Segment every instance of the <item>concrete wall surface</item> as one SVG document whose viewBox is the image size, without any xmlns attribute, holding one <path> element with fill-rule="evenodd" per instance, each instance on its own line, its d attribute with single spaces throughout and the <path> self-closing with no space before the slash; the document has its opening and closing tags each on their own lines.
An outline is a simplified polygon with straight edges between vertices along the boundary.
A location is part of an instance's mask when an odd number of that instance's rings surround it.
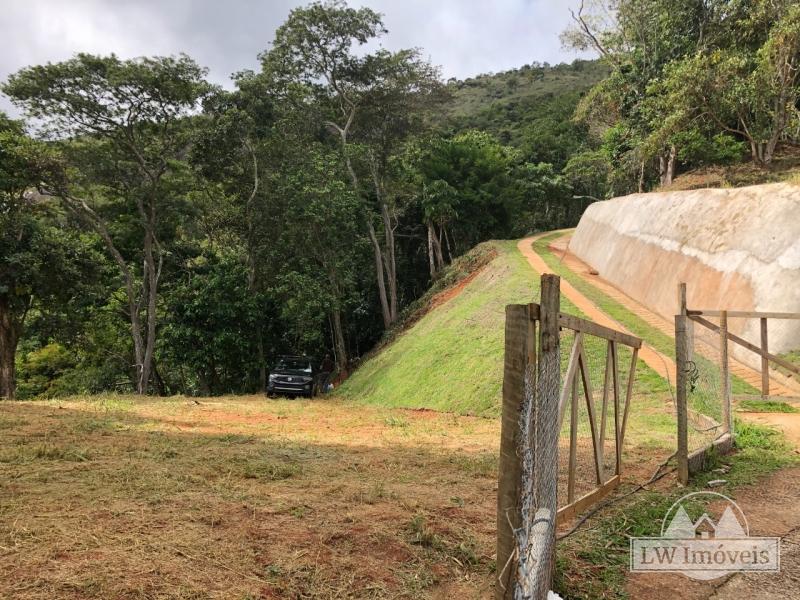
<svg viewBox="0 0 800 600">
<path fill-rule="evenodd" d="M 800 312 L 800 186 L 788 184 L 772 184 L 734 189 L 714 189 L 636 194 L 590 205 L 584 214 L 570 243 L 570 250 L 597 271 L 599 275 L 649 308 L 670 319 L 678 310 L 677 289 L 679 282 L 687 282 L 688 308 L 789 312 Z M 770 351 L 779 352 L 800 348 L 800 321 L 769 320 Z M 757 344 L 760 338 L 758 320 L 731 319 L 731 330 Z"/>
</svg>

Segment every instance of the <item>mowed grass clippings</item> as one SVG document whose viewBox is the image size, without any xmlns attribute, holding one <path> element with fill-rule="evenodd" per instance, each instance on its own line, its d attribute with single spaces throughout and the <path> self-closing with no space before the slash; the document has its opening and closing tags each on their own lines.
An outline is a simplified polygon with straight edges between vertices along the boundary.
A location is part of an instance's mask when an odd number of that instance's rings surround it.
<svg viewBox="0 0 800 600">
<path fill-rule="evenodd" d="M 0 404 L 0 597 L 25 599 L 118 598 L 418 598 L 444 597 L 485 598 L 491 593 L 495 536 L 496 464 L 499 424 L 490 420 L 429 412 L 354 407 L 335 400 L 271 402 L 257 396 L 201 400 L 112 398 Z"/>
</svg>

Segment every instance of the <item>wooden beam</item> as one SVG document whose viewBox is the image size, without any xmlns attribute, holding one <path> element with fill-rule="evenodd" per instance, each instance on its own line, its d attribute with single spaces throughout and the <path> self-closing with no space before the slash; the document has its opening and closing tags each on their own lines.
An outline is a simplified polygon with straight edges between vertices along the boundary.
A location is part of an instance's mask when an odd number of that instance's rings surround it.
<svg viewBox="0 0 800 600">
<path fill-rule="evenodd" d="M 687 317 L 683 315 L 675 315 L 676 371 L 676 409 L 677 431 L 677 450 L 676 455 L 678 467 L 678 479 L 684 485 L 688 484 L 689 476 L 688 453 L 688 417 L 687 394 L 687 380 L 686 333 L 686 325 Z"/>
<path fill-rule="evenodd" d="M 585 350 L 582 347 L 580 355 L 580 371 L 582 378 L 587 408 L 588 417 L 593 444 L 595 469 L 597 483 L 602 485 L 604 482 L 604 466 L 601 461 L 602 453 L 599 447 L 599 437 L 597 429 L 597 421 L 594 407 L 592 387 L 589 368 L 589 364 L 586 358 Z"/>
<path fill-rule="evenodd" d="M 765 356 L 768 352 L 768 318 L 760 318 L 761 349 L 762 353 L 761 360 L 762 390 L 762 396 L 765 398 L 769 397 L 770 388 L 769 367 L 769 361 Z"/>
<path fill-rule="evenodd" d="M 683 282 L 678 284 L 678 314 L 685 315 L 687 314 L 687 284 Z"/>
<path fill-rule="evenodd" d="M 583 346 L 583 333 L 576 332 L 571 351 L 568 365 L 559 400 L 559 431 L 563 423 L 567 402 L 571 387 L 576 377 L 580 353 Z"/>
<path fill-rule="evenodd" d="M 638 349 L 633 349 L 628 382 L 627 381 L 626 397 L 620 441 L 619 443 L 622 448 L 624 445 L 624 439 L 626 431 L 627 423 L 632 397 L 633 387 L 635 379 L 638 356 Z"/>
<path fill-rule="evenodd" d="M 574 500 L 575 477 L 577 468 L 577 439 L 578 417 L 578 382 L 576 378 L 573 378 L 572 382 L 568 384 L 571 389 L 571 395 L 570 444 L 568 474 L 568 503 L 572 503 Z"/>
<path fill-rule="evenodd" d="M 694 338 L 693 323 L 687 321 L 686 350 L 687 361 L 693 361 L 694 347 Z M 686 283 L 680 283 L 678 287 L 678 299 L 679 309 L 678 314 L 685 315 L 687 314 L 687 288 Z"/>
<path fill-rule="evenodd" d="M 614 412 L 615 436 L 615 457 L 616 459 L 615 472 L 618 476 L 621 472 L 622 456 L 622 448 L 620 443 L 621 435 L 621 426 L 622 424 L 620 410 L 620 390 L 618 368 L 618 357 L 616 344 L 612 342 L 611 345 L 612 354 L 613 384 Z"/>
<path fill-rule="evenodd" d="M 524 391 L 524 375 L 528 360 L 526 354 L 528 346 L 529 318 L 527 307 L 523 305 L 508 305 L 506 309 L 504 371 L 502 393 L 502 411 L 497 503 L 497 564 L 496 599 L 512 598 L 511 589 L 516 570 L 516 562 L 512 559 L 515 551 L 515 540 L 513 529 L 520 526 L 519 502 L 522 474 L 521 462 L 517 452 L 520 429 L 519 423 Z"/>
<path fill-rule="evenodd" d="M 612 366 L 612 346 L 615 342 L 608 341 L 606 351 L 606 361 L 604 374 L 600 424 L 600 442 L 599 446 L 600 452 L 600 463 L 604 465 L 604 459 L 607 415 L 607 411 L 609 388 Z"/>
<path fill-rule="evenodd" d="M 568 314 L 559 313 L 559 326 L 565 329 L 569 329 L 582 332 L 608 340 L 615 341 L 630 347 L 636 348 L 640 348 L 642 344 L 642 340 L 635 336 L 612 329 L 585 319 Z M 532 302 L 529 306 L 530 318 L 534 320 L 540 320 L 540 306 Z"/>
<path fill-rule="evenodd" d="M 559 323 L 561 327 L 578 331 L 608 340 L 617 342 L 633 348 L 640 348 L 643 342 L 640 338 L 598 324 L 575 316 L 562 313 L 559 316 Z"/>
<path fill-rule="evenodd" d="M 709 446 L 697 450 L 693 452 L 688 456 L 687 465 L 690 473 L 696 473 L 705 470 L 707 461 L 711 454 L 709 451 L 712 447 L 714 450 L 713 454 L 715 459 L 721 455 L 727 454 L 733 450 L 734 444 L 733 436 L 729 433 L 725 433 L 718 438 Z"/>
<path fill-rule="evenodd" d="M 586 494 L 573 503 L 565 506 L 558 510 L 557 518 L 558 524 L 562 524 L 572 521 L 580 514 L 590 507 L 599 502 L 607 496 L 617 488 L 620 482 L 620 477 L 616 475 L 609 479 L 606 483 Z"/>
<path fill-rule="evenodd" d="M 800 313 L 780 312 L 735 311 L 707 310 L 687 310 L 687 316 L 703 316 L 716 318 L 720 317 L 722 312 L 727 312 L 728 318 L 756 318 L 779 319 L 795 320 L 800 319 Z"/>
<path fill-rule="evenodd" d="M 768 352 L 764 353 L 761 348 L 734 334 L 728 332 L 727 335 L 728 340 L 732 341 L 750 350 L 760 356 L 765 357 L 770 361 L 783 367 L 792 372 L 800 375 L 800 367 Z M 720 329 L 717 325 L 701 317 L 690 314 L 688 318 L 719 334 Z"/>
<path fill-rule="evenodd" d="M 728 345 L 728 320 L 726 311 L 722 311 L 720 318 L 720 359 L 722 418 L 724 431 L 729 434 L 732 430 L 731 385 Z"/>
</svg>

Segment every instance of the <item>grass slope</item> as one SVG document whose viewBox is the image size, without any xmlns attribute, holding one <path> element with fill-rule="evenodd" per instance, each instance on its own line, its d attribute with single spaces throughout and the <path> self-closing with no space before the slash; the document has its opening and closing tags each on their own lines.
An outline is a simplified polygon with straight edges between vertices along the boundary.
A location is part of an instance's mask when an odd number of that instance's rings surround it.
<svg viewBox="0 0 800 600">
<path fill-rule="evenodd" d="M 359 368 L 341 388 L 340 396 L 389 407 L 425 408 L 485 416 L 498 416 L 501 387 L 505 305 L 511 303 L 527 303 L 538 297 L 538 280 L 512 241 L 493 242 L 498 254 L 458 295 L 425 315 L 411 328 L 381 352 Z"/>
<path fill-rule="evenodd" d="M 514 241 L 491 242 L 496 252 L 495 258 L 457 295 L 426 314 L 361 366 L 339 390 L 339 397 L 390 408 L 420 408 L 493 417 L 500 414 L 504 343 L 505 305 L 515 303 L 527 303 L 539 298 L 539 278 L 518 250 Z M 669 436 L 674 428 L 670 417 L 660 409 L 670 393 L 666 383 L 640 360 L 637 370 L 636 394 L 642 397 L 640 408 L 652 414 L 636 414 L 633 419 L 645 418 L 651 430 Z M 593 378 L 601 376 L 606 347 L 600 339 L 587 340 L 587 351 L 594 366 Z M 575 306 L 562 295 L 561 304 L 563 312 L 584 316 Z M 566 338 L 562 343 L 562 371 L 566 368 L 571 341 Z M 629 360 L 623 348 L 621 361 Z M 598 389 L 601 384 L 599 379 L 593 383 Z M 485 247 L 477 247 L 481 252 L 485 254 Z"/>
</svg>

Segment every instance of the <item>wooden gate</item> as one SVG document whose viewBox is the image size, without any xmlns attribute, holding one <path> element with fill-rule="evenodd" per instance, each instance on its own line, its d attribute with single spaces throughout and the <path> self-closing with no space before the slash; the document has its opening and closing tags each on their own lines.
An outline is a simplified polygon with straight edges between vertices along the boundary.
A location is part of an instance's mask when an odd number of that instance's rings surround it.
<svg viewBox="0 0 800 600">
<path fill-rule="evenodd" d="M 631 402 L 637 357 L 642 342 L 639 338 L 560 312 L 560 279 L 554 275 L 543 275 L 541 279 L 541 303 L 507 306 L 497 521 L 497 560 L 496 599 L 514 599 L 516 589 L 526 598 L 545 598 L 550 586 L 557 523 L 570 520 L 611 492 L 619 483 L 622 466 L 622 449 Z M 575 491 L 576 460 L 578 445 L 577 415 L 580 402 L 585 402 L 591 439 L 595 484 L 592 490 L 576 499 Z M 605 340 L 605 357 L 599 406 L 592 384 L 592 375 L 586 347 L 589 336 Z M 567 479 L 566 502 L 559 503 L 557 496 L 559 473 L 559 436 L 568 406 L 570 414 L 567 472 L 561 475 Z M 603 463 L 609 409 L 613 411 L 613 428 L 615 453 L 613 474 L 607 474 Z M 631 347 L 632 355 L 623 401 L 619 374 L 619 345 Z M 575 333 L 562 383 L 561 336 L 565 330 Z"/>
<path fill-rule="evenodd" d="M 760 388 L 762 400 L 770 398 L 771 367 L 778 367 L 796 378 L 800 375 L 800 367 L 770 352 L 768 340 L 768 320 L 800 320 L 800 313 L 721 310 L 695 310 L 687 307 L 687 288 L 685 282 L 678 285 L 679 314 L 675 316 L 676 372 L 676 408 L 678 424 L 677 462 L 679 480 L 684 484 L 688 483 L 690 475 L 703 470 L 711 455 L 725 454 L 734 448 L 733 396 L 731 381 L 731 353 L 728 345 L 733 344 L 758 356 L 760 360 Z M 696 346 L 698 355 L 704 355 L 707 362 L 712 361 L 716 363 L 720 384 L 718 401 L 721 409 L 721 421 L 715 430 L 719 433 L 711 443 L 690 451 L 689 444 L 689 422 L 691 417 L 713 421 L 709 415 L 698 414 L 691 409 L 689 400 L 692 372 L 697 373 L 697 362 L 701 359 L 694 355 Z M 729 331 L 729 322 L 733 319 L 753 319 L 759 321 L 760 344 L 755 344 Z M 716 340 L 716 347 L 711 349 L 709 341 L 700 341 L 702 331 Z M 708 319 L 717 319 L 716 324 Z"/>
</svg>

